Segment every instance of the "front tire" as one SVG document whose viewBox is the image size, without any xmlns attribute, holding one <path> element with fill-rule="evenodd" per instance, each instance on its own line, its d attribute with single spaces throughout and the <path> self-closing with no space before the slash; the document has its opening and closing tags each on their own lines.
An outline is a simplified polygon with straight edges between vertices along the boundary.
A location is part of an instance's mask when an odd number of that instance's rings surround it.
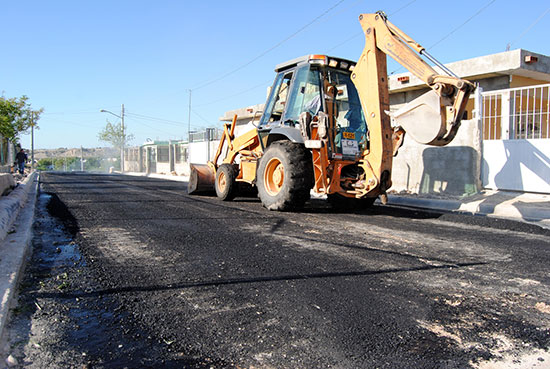
<svg viewBox="0 0 550 369">
<path fill-rule="evenodd" d="M 223 201 L 231 201 L 236 197 L 238 185 L 236 182 L 237 172 L 236 168 L 232 165 L 228 164 L 221 164 L 218 168 L 216 172 L 215 187 L 217 197 Z"/>
<path fill-rule="evenodd" d="M 285 141 L 278 141 L 269 146 L 260 161 L 257 172 L 257 186 L 259 196 L 264 207 L 270 210 L 287 211 L 301 208 L 310 197 L 310 191 L 313 185 L 313 168 L 311 154 L 302 144 Z"/>
</svg>

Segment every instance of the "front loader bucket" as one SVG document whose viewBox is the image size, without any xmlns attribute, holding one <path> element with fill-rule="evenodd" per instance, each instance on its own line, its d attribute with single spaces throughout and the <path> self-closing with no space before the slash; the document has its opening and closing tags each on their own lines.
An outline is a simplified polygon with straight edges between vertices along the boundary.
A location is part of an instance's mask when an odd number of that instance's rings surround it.
<svg viewBox="0 0 550 369">
<path fill-rule="evenodd" d="M 446 110 L 446 106 L 453 106 L 450 102 L 443 99 L 433 90 L 411 101 L 398 110 L 390 113 L 394 126 L 399 126 L 403 127 L 407 134 L 419 143 L 428 145 L 441 146 L 446 144 L 452 140 L 458 128 L 458 124 L 449 127 L 447 123 Z"/>
<path fill-rule="evenodd" d="M 188 194 L 207 193 L 211 193 L 215 191 L 215 173 L 212 167 L 208 165 L 204 164 L 190 164 L 190 175 L 188 185 Z"/>
</svg>

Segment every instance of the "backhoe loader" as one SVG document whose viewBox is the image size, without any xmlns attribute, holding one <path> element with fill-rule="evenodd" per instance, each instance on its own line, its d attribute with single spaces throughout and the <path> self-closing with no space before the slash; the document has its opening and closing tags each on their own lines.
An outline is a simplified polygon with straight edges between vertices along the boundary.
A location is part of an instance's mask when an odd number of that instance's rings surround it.
<svg viewBox="0 0 550 369">
<path fill-rule="evenodd" d="M 456 135 L 469 96 L 475 87 L 472 83 L 459 78 L 426 52 L 424 48 L 391 23 L 383 12 L 372 14 L 361 14 L 359 20 L 365 35 L 366 43 L 358 62 L 322 55 L 308 55 L 276 66 L 275 70 L 277 74 L 257 127 L 235 138 L 234 132 L 237 117 L 229 124 L 224 124 L 224 132 L 214 159 L 206 165 L 192 164 L 188 192 L 193 193 L 213 187 L 221 200 L 231 200 L 236 196 L 240 183 L 246 183 L 256 187 L 263 206 L 271 210 L 286 211 L 301 208 L 310 197 L 310 192 L 327 195 L 329 201 L 336 206 L 369 206 L 379 197 L 385 202 L 386 192 L 391 186 L 392 161 L 403 141 L 405 133 L 422 144 L 441 146 L 448 144 Z M 388 54 L 430 87 L 429 92 L 410 102 L 396 112 L 389 112 L 389 96 L 386 60 Z M 436 65 L 445 74 L 439 74 L 421 56 Z"/>
</svg>

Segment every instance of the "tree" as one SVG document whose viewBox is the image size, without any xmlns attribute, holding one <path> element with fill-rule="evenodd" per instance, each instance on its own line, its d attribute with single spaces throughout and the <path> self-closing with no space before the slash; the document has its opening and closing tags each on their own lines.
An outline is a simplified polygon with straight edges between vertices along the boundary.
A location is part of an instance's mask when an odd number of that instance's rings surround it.
<svg viewBox="0 0 550 369">
<path fill-rule="evenodd" d="M 86 166 L 87 170 L 96 169 L 100 169 L 102 165 L 102 161 L 99 158 L 95 157 L 90 157 L 86 158 Z"/>
<path fill-rule="evenodd" d="M 55 170 L 68 170 L 80 168 L 80 165 L 75 163 L 80 162 L 80 158 L 74 157 L 58 157 L 53 160 L 53 165 Z"/>
<path fill-rule="evenodd" d="M 7 98 L 3 96 L 0 97 L 0 134 L 6 139 L 15 142 L 19 134 L 28 132 L 32 125 L 36 125 L 41 113 L 43 112 L 43 108 L 36 110 L 32 110 L 27 97 L 24 95 L 19 98 Z"/>
<path fill-rule="evenodd" d="M 129 142 L 134 139 L 134 135 L 132 134 L 127 135 L 126 132 L 123 131 L 121 123 L 112 123 L 107 120 L 107 124 L 103 129 L 98 135 L 98 139 L 104 142 L 110 143 L 114 148 L 120 149 L 125 146 Z"/>
<path fill-rule="evenodd" d="M 38 160 L 36 169 L 44 171 L 53 169 L 53 160 L 49 158 L 44 158 L 39 160 Z"/>
</svg>

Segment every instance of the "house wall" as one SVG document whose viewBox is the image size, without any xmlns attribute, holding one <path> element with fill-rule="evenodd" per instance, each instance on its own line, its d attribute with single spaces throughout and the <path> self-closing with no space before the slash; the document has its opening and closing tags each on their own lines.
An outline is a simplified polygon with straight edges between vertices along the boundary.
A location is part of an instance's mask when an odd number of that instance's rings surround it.
<svg viewBox="0 0 550 369">
<path fill-rule="evenodd" d="M 157 162 L 156 167 L 156 173 L 163 174 L 167 174 L 171 173 L 170 168 L 170 163 L 168 162 Z"/>
<path fill-rule="evenodd" d="M 506 139 L 505 135 L 507 127 L 500 126 L 500 121 L 506 114 L 502 100 L 494 99 L 486 102 L 485 112 L 481 108 L 481 91 L 498 91 L 519 87 L 547 84 L 550 78 L 550 57 L 523 50 L 515 50 L 506 52 L 449 64 L 449 68 L 459 75 L 476 83 L 479 87 L 466 105 L 466 115 L 455 139 L 451 144 L 444 147 L 432 147 L 419 145 L 407 138 L 393 164 L 393 185 L 391 190 L 421 193 L 461 195 L 473 193 L 483 188 L 506 189 L 525 191 L 548 192 L 550 163 L 548 150 L 541 141 L 523 140 L 512 141 Z M 403 104 L 412 100 L 427 90 L 423 87 L 421 81 L 412 76 L 409 83 L 400 83 L 398 75 L 389 77 L 391 110 L 396 110 Z M 539 61 L 532 63 L 526 62 L 528 56 L 535 56 Z M 487 120 L 492 120 L 495 127 L 487 126 Z M 480 137 L 485 131 L 485 139 L 495 140 L 490 142 Z M 546 138 L 546 147 L 550 146 Z"/>
<path fill-rule="evenodd" d="M 485 187 L 491 189 L 524 191 L 544 193 L 550 193 L 550 150 L 549 139 L 529 139 L 527 140 L 487 140 L 483 142 L 483 146 L 484 158 L 490 158 L 490 163 L 485 159 L 482 163 L 482 179 Z"/>
<path fill-rule="evenodd" d="M 214 157 L 220 141 L 218 140 L 213 141 L 193 142 L 189 144 L 189 163 L 205 164 Z"/>
<path fill-rule="evenodd" d="M 511 76 L 510 88 L 524 87 L 529 86 L 544 84 L 548 84 L 548 81 L 541 80 L 520 76 Z"/>
<path fill-rule="evenodd" d="M 176 163 L 175 166 L 175 171 L 177 175 L 180 175 L 187 176 L 190 174 L 189 165 L 187 162 L 182 162 L 184 163 Z"/>
<path fill-rule="evenodd" d="M 131 160 L 129 161 L 125 159 L 124 163 L 124 167 L 125 171 L 132 172 L 140 172 L 140 166 L 138 161 Z"/>
</svg>

